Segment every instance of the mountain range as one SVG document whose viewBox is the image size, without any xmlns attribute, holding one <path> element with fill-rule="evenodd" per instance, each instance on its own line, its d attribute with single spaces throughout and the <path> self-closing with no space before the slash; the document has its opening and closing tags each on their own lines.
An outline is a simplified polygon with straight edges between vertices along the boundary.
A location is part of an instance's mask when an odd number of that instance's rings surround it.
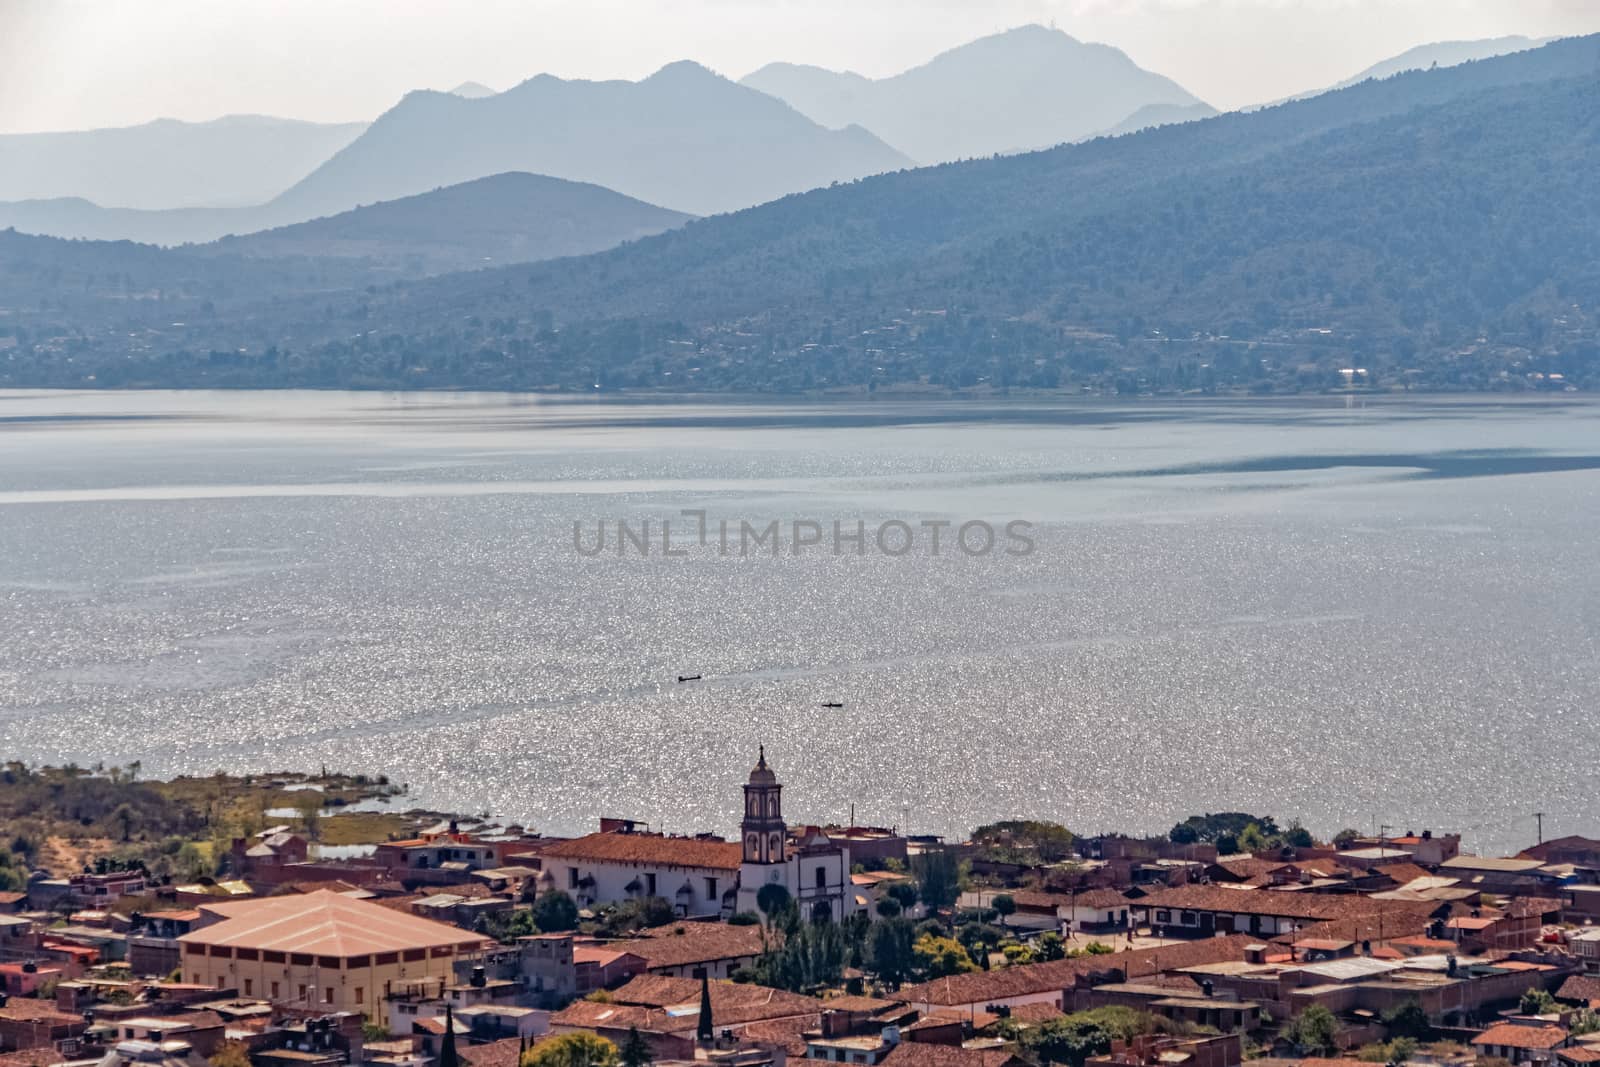
<svg viewBox="0 0 1600 1067">
<path fill-rule="evenodd" d="M 208 122 L 192 123 L 163 119 L 132 127 L 69 132 L 0 135 L 0 201 L 77 198 L 105 207 L 153 210 L 256 205 L 276 196 L 356 138 L 366 128 L 364 123 L 324 124 L 252 115 L 234 115 Z"/>
<path fill-rule="evenodd" d="M 980 39 L 941 54 L 925 64 L 889 78 L 873 80 L 854 73 L 785 63 L 771 64 L 746 76 L 740 83 L 783 100 L 830 129 L 859 124 L 920 163 L 926 164 L 1048 147 L 1089 137 L 1118 125 L 1146 107 L 1203 108 L 1203 103 L 1170 79 L 1140 68 L 1122 51 L 1107 45 L 1082 42 L 1060 31 L 1032 24 Z"/>
<path fill-rule="evenodd" d="M 0 366 L 0 385 L 150 384 L 789 390 L 1039 387 L 1293 390 L 1330 388 L 1348 366 L 1421 387 L 1526 388 L 1531 381 L 1600 385 L 1600 203 L 1591 191 L 1600 160 L 1600 37 L 1590 36 L 1447 69 L 1411 72 L 1248 114 L 1236 113 L 1038 152 L 885 174 L 690 223 L 597 255 L 313 294 L 259 292 L 219 274 L 210 314 L 191 314 L 203 283 L 174 298 L 127 299 L 150 290 L 123 272 L 118 297 L 67 313 L 18 304 L 6 327 L 19 337 Z M 93 268 L 102 246 L 55 242 L 12 270 L 15 277 L 107 279 Z M 58 359 L 62 337 L 71 337 L 72 362 Z"/>
<path fill-rule="evenodd" d="M 312 217 L 508 171 L 524 171 L 597 184 L 669 209 L 703 215 L 735 210 L 804 190 L 907 166 L 910 161 L 861 127 L 827 130 L 773 97 L 739 85 L 693 63 L 679 61 L 638 82 L 568 81 L 544 74 L 494 96 L 470 99 L 444 93 L 413 92 L 374 122 L 361 136 L 268 206 L 285 215 Z"/>
<path fill-rule="evenodd" d="M 228 236 L 202 248 L 219 254 L 252 257 L 352 258 L 366 260 L 373 268 L 411 277 L 592 253 L 679 226 L 692 217 L 648 204 L 595 185 L 523 173 L 508 173 L 471 181 L 406 198 L 379 203 L 331 216 L 242 236 Z"/>
<path fill-rule="evenodd" d="M 1280 100 L 1275 103 L 1297 100 L 1349 87 L 1371 79 L 1384 79 L 1403 72 L 1450 67 L 1539 47 L 1551 42 L 1554 38 L 1535 39 L 1524 36 L 1505 36 L 1489 39 L 1438 42 L 1421 45 L 1379 62 L 1346 79 L 1326 88 L 1313 90 Z"/>
</svg>

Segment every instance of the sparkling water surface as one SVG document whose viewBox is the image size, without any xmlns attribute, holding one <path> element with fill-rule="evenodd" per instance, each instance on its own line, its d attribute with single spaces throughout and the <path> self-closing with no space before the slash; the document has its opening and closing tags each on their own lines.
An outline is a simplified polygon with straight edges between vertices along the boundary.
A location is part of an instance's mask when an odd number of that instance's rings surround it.
<svg viewBox="0 0 1600 1067">
<path fill-rule="evenodd" d="M 601 814 L 637 817 L 667 831 L 732 830 L 755 745 L 765 742 L 795 819 L 869 822 L 957 835 L 990 818 L 1036 815 L 1086 830 L 1162 831 L 1189 812 L 1243 809 L 1299 818 L 1322 835 L 1346 826 L 1463 829 L 1470 849 L 1505 853 L 1533 842 L 1532 811 L 1545 811 L 1545 834 L 1600 833 L 1600 406 L 1569 400 L 1035 403 L 621 403 L 478 394 L 0 392 L 0 756 L 39 762 L 143 762 L 146 774 L 321 767 L 381 773 L 410 784 L 416 803 L 518 818 L 549 832 L 582 832 Z M 920 536 L 904 556 L 788 546 L 791 522 L 907 522 Z M 932 556 L 921 521 L 1031 521 L 1032 553 L 967 556 L 946 541 Z M 786 529 L 780 555 L 700 545 L 681 508 Z M 617 519 L 653 529 L 648 555 L 614 550 Z M 614 532 L 600 556 L 574 550 L 574 524 L 589 548 L 600 520 Z M 682 557 L 661 555 L 663 518 Z"/>
</svg>

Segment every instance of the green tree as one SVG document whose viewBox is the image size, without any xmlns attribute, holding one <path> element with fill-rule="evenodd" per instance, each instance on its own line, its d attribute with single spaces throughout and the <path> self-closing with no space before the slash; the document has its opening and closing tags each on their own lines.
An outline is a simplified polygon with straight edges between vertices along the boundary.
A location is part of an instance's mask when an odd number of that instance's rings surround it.
<svg viewBox="0 0 1600 1067">
<path fill-rule="evenodd" d="M 546 933 L 566 931 L 576 929 L 578 921 L 578 910 L 576 904 L 568 894 L 559 890 L 553 890 L 538 897 L 532 908 L 533 923 L 540 931 Z"/>
<path fill-rule="evenodd" d="M 619 1050 L 619 1067 L 649 1067 L 653 1062 L 653 1055 L 650 1047 L 635 1026 L 630 1026 L 629 1031 Z"/>
<path fill-rule="evenodd" d="M 1016 912 L 1017 906 L 1013 897 L 1008 894 L 998 894 L 991 899 L 991 906 L 997 913 L 1000 919 L 1000 925 L 1005 926 L 1007 918 Z"/>
<path fill-rule="evenodd" d="M 1088 1057 L 1109 1051 L 1113 1040 L 1124 1040 L 1153 1030 L 1154 1022 L 1150 1016 L 1126 1007 L 1115 1006 L 1066 1015 L 1025 1030 L 1019 1036 L 1022 1047 L 1032 1053 L 1038 1061 L 1080 1067 Z"/>
<path fill-rule="evenodd" d="M 1338 1021 L 1331 1011 L 1322 1005 L 1315 1004 L 1309 1007 L 1291 1022 L 1285 1031 L 1286 1038 L 1293 1044 L 1306 1051 L 1330 1054 L 1337 1051 Z"/>
<path fill-rule="evenodd" d="M 1539 987 L 1530 987 L 1521 997 L 1519 1005 L 1519 1013 L 1525 1015 L 1541 1015 L 1553 1013 L 1559 1010 L 1554 997 L 1547 991 Z"/>
<path fill-rule="evenodd" d="M 1298 848 L 1311 848 L 1315 846 L 1315 840 L 1312 834 L 1296 819 L 1290 822 L 1283 835 L 1284 844 Z"/>
<path fill-rule="evenodd" d="M 1432 1028 L 1428 1015 L 1417 999 L 1411 998 L 1389 1009 L 1381 1015 L 1386 1034 L 1391 1040 L 1397 1038 L 1405 1038 L 1421 1040 L 1431 1036 Z"/>
<path fill-rule="evenodd" d="M 953 938 L 937 937 L 931 934 L 925 934 L 915 942 L 915 956 L 918 969 L 931 979 L 978 970 L 962 943 Z"/>
<path fill-rule="evenodd" d="M 898 916 L 902 913 L 902 908 L 896 900 L 887 897 L 875 903 L 875 911 L 881 918 L 892 918 Z"/>
<path fill-rule="evenodd" d="M 1333 844 L 1340 849 L 1348 849 L 1352 843 L 1360 839 L 1362 835 L 1359 831 L 1352 828 L 1345 828 L 1337 832 L 1333 838 Z"/>
<path fill-rule="evenodd" d="M 619 1053 L 617 1046 L 607 1039 L 586 1031 L 572 1031 L 542 1041 L 522 1055 L 519 1067 L 617 1067 Z"/>
<path fill-rule="evenodd" d="M 1065 958 L 1066 952 L 1065 944 L 1061 935 L 1053 931 L 1047 931 L 1039 937 L 1035 948 L 1035 958 L 1042 962 L 1047 962 Z"/>
<path fill-rule="evenodd" d="M 939 849 L 919 854 L 914 865 L 920 897 L 931 910 L 937 911 L 953 907 L 961 892 L 961 877 L 958 863 L 953 853 L 943 849 Z"/>
<path fill-rule="evenodd" d="M 770 923 L 775 916 L 787 909 L 791 902 L 791 896 L 787 888 L 780 883 L 770 882 L 759 888 L 756 896 L 757 906 Z"/>
<path fill-rule="evenodd" d="M 867 936 L 866 962 L 882 983 L 894 989 L 912 975 L 916 964 L 914 927 L 907 919 L 901 917 L 876 921 L 871 927 Z"/>
<path fill-rule="evenodd" d="M 1244 852 L 1253 853 L 1266 850 L 1272 847 L 1271 839 L 1258 823 L 1250 822 L 1240 833 L 1238 839 L 1239 848 Z"/>
</svg>

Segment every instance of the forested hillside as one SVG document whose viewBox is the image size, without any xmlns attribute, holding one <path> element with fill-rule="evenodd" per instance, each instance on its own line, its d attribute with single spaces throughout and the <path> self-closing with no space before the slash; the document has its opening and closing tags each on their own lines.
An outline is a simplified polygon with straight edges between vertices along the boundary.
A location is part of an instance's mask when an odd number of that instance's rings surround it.
<svg viewBox="0 0 1600 1067">
<path fill-rule="evenodd" d="M 64 367 L 38 332 L 3 359 L 7 384 L 75 384 L 84 380 L 199 385 L 354 385 L 752 390 L 1005 387 L 1285 391 L 1349 387 L 1524 388 L 1600 387 L 1600 198 L 1600 40 L 1588 38 L 1445 70 L 1411 73 L 1247 115 L 1229 115 L 1046 152 L 883 175 L 703 221 L 596 256 L 232 308 L 133 359 L 115 315 L 77 339 L 74 365 Z"/>
</svg>

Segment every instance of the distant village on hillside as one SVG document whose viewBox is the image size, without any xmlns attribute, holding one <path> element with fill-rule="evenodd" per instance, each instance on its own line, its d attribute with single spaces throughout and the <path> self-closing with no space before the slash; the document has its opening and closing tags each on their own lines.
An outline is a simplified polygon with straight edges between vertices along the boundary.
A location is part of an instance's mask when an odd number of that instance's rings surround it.
<svg viewBox="0 0 1600 1067">
<path fill-rule="evenodd" d="M 1571 837 L 1543 841 L 1510 858 L 1465 855 L 1455 832 L 1343 832 L 1322 843 L 1297 824 L 1238 813 L 1193 816 L 1160 838 L 1079 837 L 1056 823 L 1016 820 L 979 828 L 961 843 L 884 827 L 791 825 L 780 778 L 762 750 L 744 783 L 737 836 L 662 834 L 635 820 L 603 817 L 595 833 L 562 839 L 484 820 L 446 817 L 363 846 L 328 844 L 334 827 L 381 817 L 357 800 L 398 794 L 386 781 L 329 775 L 139 781 L 137 769 L 33 769 L 12 762 L 0 776 L 0 1067 L 642 1067 L 649 1063 L 784 1067 L 792 1060 L 893 1067 L 1209 1067 L 1411 1063 L 1441 1067 L 1590 1067 L 1600 1055 L 1600 840 Z M 287 796 L 306 798 L 292 808 L 259 806 Z"/>
</svg>

